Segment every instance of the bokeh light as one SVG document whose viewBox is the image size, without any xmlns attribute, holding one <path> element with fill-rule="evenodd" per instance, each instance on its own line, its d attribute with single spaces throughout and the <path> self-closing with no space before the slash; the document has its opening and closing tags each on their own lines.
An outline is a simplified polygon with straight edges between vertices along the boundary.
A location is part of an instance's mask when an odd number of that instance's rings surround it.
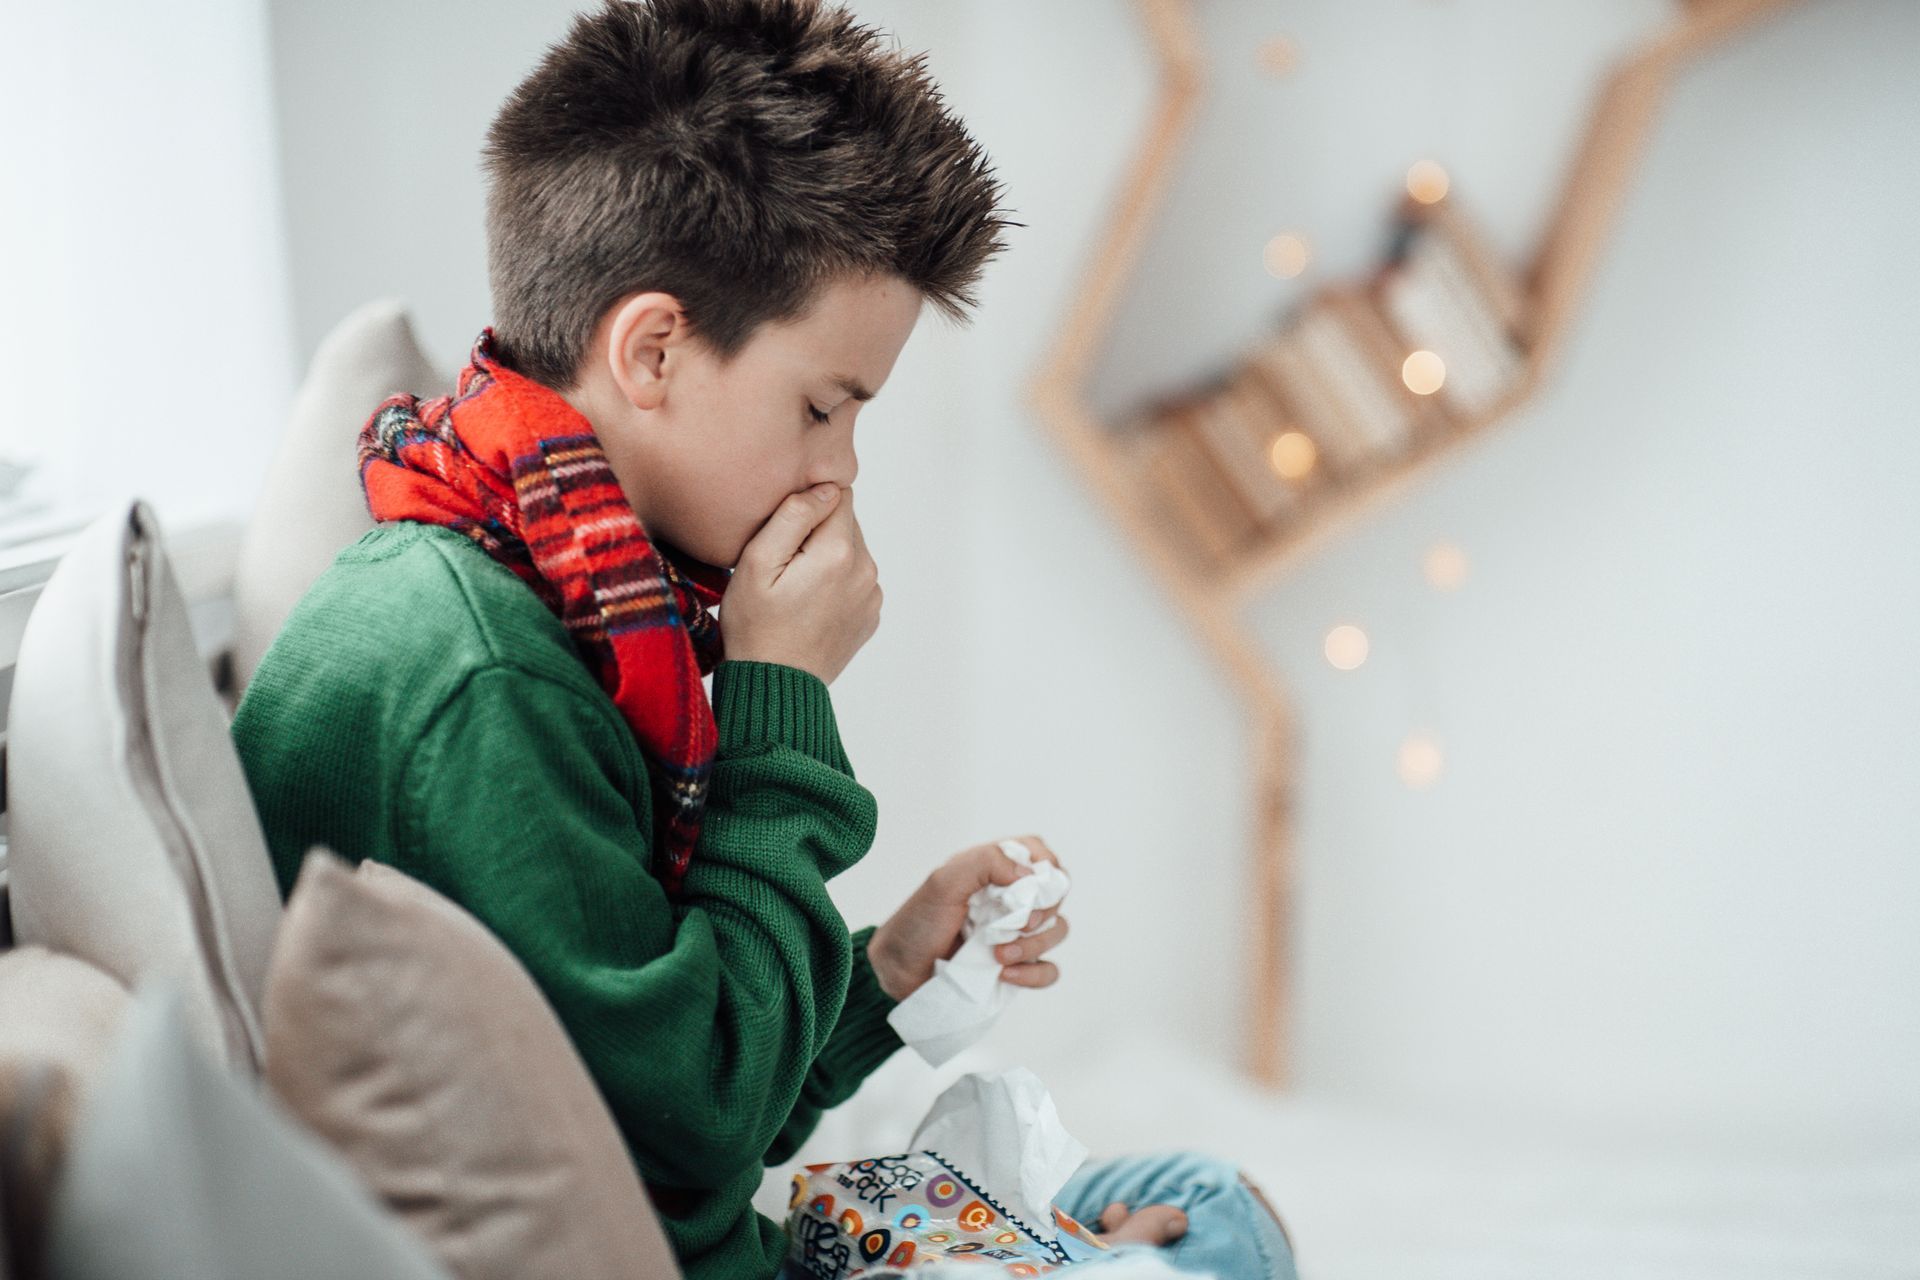
<svg viewBox="0 0 1920 1280">
<path fill-rule="evenodd" d="M 1364 663 L 1369 653 L 1369 642 L 1366 633 L 1359 627 L 1348 623 L 1333 627 L 1327 634 L 1324 641 L 1324 651 L 1327 661 L 1336 669 L 1347 671 L 1356 669 Z"/>
<path fill-rule="evenodd" d="M 1402 376 L 1404 384 L 1417 395 L 1430 395 L 1436 392 L 1443 386 L 1445 379 L 1445 365 L 1441 358 L 1432 351 L 1421 349 L 1413 352 L 1403 361 Z"/>
<path fill-rule="evenodd" d="M 1285 479 L 1296 480 L 1303 478 L 1311 472 L 1317 461 L 1317 449 L 1311 438 L 1299 431 L 1287 431 L 1276 436 L 1269 448 L 1269 461 L 1275 472 Z"/>
<path fill-rule="evenodd" d="M 1276 36 L 1263 41 L 1259 48 L 1258 57 L 1260 68 L 1269 75 L 1282 76 L 1290 73 L 1296 68 L 1299 58 L 1299 48 L 1293 40 L 1285 36 Z"/>
<path fill-rule="evenodd" d="M 1424 789 L 1436 782 L 1443 771 L 1444 759 L 1440 745 L 1430 736 L 1420 733 L 1411 733 L 1404 739 L 1398 750 L 1397 771 L 1402 781 L 1411 788 Z"/>
<path fill-rule="evenodd" d="M 1422 159 L 1410 167 L 1406 176 L 1406 187 L 1408 192 L 1417 202 L 1428 204 L 1437 203 L 1445 197 L 1449 189 L 1450 179 L 1445 169 L 1435 161 Z"/>
<path fill-rule="evenodd" d="M 1303 237 L 1292 233 L 1282 233 L 1269 240 L 1263 251 L 1263 263 L 1268 273 L 1276 278 L 1285 279 L 1297 277 L 1306 269 L 1311 257 L 1309 246 Z"/>
<path fill-rule="evenodd" d="M 1424 557 L 1423 566 L 1425 576 L 1430 585 L 1440 590 L 1455 590 L 1464 583 L 1468 572 L 1468 563 L 1464 552 L 1457 546 L 1450 543 L 1438 543 L 1429 548 Z"/>
</svg>

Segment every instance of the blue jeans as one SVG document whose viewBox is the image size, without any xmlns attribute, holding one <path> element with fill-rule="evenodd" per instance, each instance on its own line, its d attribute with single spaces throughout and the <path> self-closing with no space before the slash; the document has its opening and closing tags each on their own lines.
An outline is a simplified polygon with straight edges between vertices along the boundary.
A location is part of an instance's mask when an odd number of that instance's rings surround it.
<svg viewBox="0 0 1920 1280">
<path fill-rule="evenodd" d="M 1148 1204 L 1170 1204 L 1184 1211 L 1189 1225 L 1185 1236 L 1165 1246 L 1122 1245 L 1075 1265 L 1096 1267 L 1134 1252 L 1156 1252 L 1170 1265 L 1182 1271 L 1209 1272 L 1223 1280 L 1297 1280 L 1291 1244 L 1280 1221 L 1265 1207 L 1233 1163 L 1194 1151 L 1179 1150 L 1090 1161 L 1071 1177 L 1056 1198 L 1057 1207 L 1095 1231 L 1101 1210 L 1116 1200 L 1133 1209 Z"/>
</svg>

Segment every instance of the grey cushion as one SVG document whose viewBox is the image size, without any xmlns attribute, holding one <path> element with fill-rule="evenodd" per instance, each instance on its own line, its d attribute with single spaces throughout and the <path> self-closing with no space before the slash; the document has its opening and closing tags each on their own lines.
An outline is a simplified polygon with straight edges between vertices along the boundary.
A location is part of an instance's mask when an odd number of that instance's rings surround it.
<svg viewBox="0 0 1920 1280">
<path fill-rule="evenodd" d="M 381 401 L 401 391 L 427 397 L 450 390 L 452 379 L 437 373 L 419 347 L 404 304 L 394 299 L 368 303 L 344 318 L 320 344 L 296 399 L 239 549 L 234 587 L 235 626 L 232 653 L 235 688 L 242 691 L 293 607 L 339 552 L 374 526 L 359 481 L 357 442 L 360 429 Z"/>
<path fill-rule="evenodd" d="M 47 1264 L 53 1280 L 335 1280 L 448 1280 L 423 1244 L 383 1211 L 338 1157 L 294 1126 L 254 1084 L 217 1066 L 196 1048 L 178 991 L 155 983 L 138 989 L 106 1066 L 84 1103 L 62 1180 L 54 1195 Z"/>
<path fill-rule="evenodd" d="M 15 946 L 11 922 L 8 859 L 4 830 L 6 821 L 4 813 L 0 811 L 0 950 Z M 4 788 L 5 766 L 4 735 L 0 735 L 0 788 Z M 10 690 L 10 673 L 7 684 Z"/>
<path fill-rule="evenodd" d="M 81 957 L 132 987 L 147 974 L 164 975 L 180 989 L 189 1021 L 213 1052 L 234 1066 L 257 1068 L 264 1050 L 258 1009 L 281 903 L 265 843 L 217 693 L 196 649 L 184 599 L 163 553 L 156 517 L 137 500 L 88 526 L 56 568 L 31 612 L 21 641 L 9 707 L 7 791 L 11 917 L 17 940 Z"/>
<path fill-rule="evenodd" d="M 21 1269 L 15 1261 L 15 1248 L 5 1212 L 0 1212 L 0 1280 L 26 1280 L 29 1273 Z"/>
</svg>

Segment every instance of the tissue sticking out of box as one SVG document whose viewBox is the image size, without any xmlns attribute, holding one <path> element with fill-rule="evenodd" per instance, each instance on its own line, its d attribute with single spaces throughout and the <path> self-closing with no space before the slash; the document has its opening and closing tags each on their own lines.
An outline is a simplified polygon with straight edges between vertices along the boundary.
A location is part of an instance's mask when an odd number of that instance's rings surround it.
<svg viewBox="0 0 1920 1280">
<path fill-rule="evenodd" d="M 890 1012 L 887 1020 L 906 1044 L 914 1048 L 930 1065 L 939 1066 L 986 1034 L 1019 988 L 1000 980 L 1002 965 L 993 952 L 1002 944 L 1030 935 L 1023 927 L 1032 912 L 1059 904 L 1071 885 L 1065 873 L 1051 861 L 1034 861 L 1025 843 L 1010 839 L 999 842 L 1001 850 L 1034 872 L 1008 885 L 989 885 L 971 894 L 967 921 L 962 927 L 963 943 L 951 959 L 936 960 L 933 975 Z"/>
<path fill-rule="evenodd" d="M 961 1078 L 937 1098 L 911 1139 L 911 1149 L 934 1152 L 954 1166 L 968 1171 L 979 1184 L 1002 1200 L 1005 1209 L 1021 1218 L 1031 1230 L 1049 1241 L 1058 1238 L 1051 1207 L 1061 1188 L 1086 1159 L 1089 1150 L 1065 1130 L 1048 1090 L 1030 1070 L 1017 1066 L 994 1073 L 973 1073 Z"/>
</svg>

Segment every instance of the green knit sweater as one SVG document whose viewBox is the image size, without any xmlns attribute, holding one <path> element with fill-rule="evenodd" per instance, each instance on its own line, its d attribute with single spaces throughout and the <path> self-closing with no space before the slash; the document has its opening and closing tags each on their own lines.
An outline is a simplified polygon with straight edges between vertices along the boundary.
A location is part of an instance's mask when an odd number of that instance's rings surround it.
<svg viewBox="0 0 1920 1280">
<path fill-rule="evenodd" d="M 850 935 L 826 884 L 865 855 L 876 831 L 876 800 L 855 778 L 840 741 L 825 683 L 794 666 L 723 661 L 711 685 L 719 737 L 700 839 L 678 905 L 649 872 L 653 806 L 639 745 L 560 622 L 516 575 L 462 535 L 432 524 L 382 523 L 342 553 L 297 605 L 253 676 L 231 726 L 285 895 L 310 844 L 395 865 L 463 905 L 515 952 L 552 1004 L 609 1104 L 689 1280 L 766 1280 L 786 1254 L 785 1231 L 750 1207 L 765 1166 L 786 1162 L 829 1107 L 843 1101 L 902 1043 L 885 1020 L 894 1003 L 878 986 L 865 954 L 871 928 Z"/>
</svg>

